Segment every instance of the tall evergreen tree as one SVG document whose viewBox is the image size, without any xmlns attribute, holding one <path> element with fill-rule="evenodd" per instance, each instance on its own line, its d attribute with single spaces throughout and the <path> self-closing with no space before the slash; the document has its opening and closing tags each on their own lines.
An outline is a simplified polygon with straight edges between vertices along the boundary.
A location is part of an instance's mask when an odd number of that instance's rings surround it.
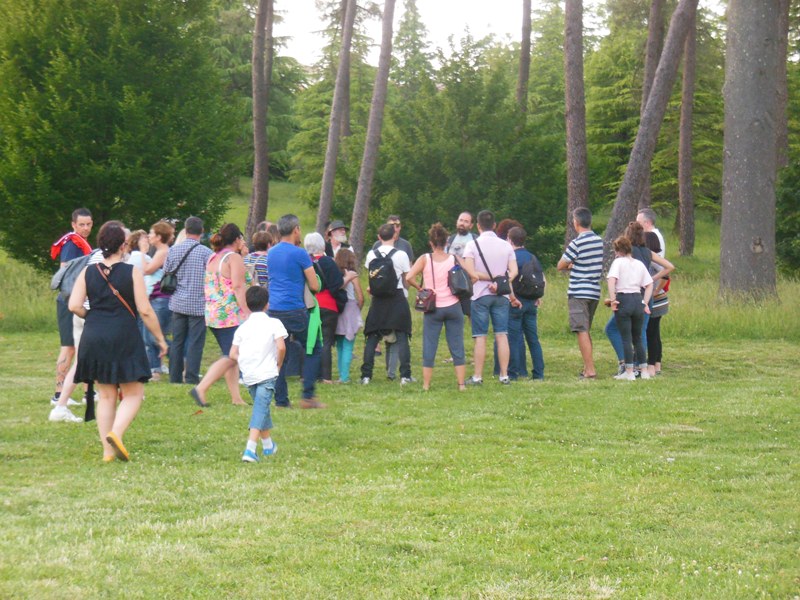
<svg viewBox="0 0 800 600">
<path fill-rule="evenodd" d="M 696 18 L 693 18 L 688 35 L 685 42 L 680 125 L 679 160 L 679 208 L 678 213 L 679 251 L 681 256 L 689 256 L 693 254 L 695 238 L 693 172 L 692 138 L 696 61 Z"/>
<path fill-rule="evenodd" d="M 207 2 L 176 3 L 162 0 L 147 2 L 44 0 L 35 3 L 19 0 L 6 0 L 6 17 L 0 23 L 0 197 L 2 243 L 16 258 L 41 267 L 50 267 L 49 246 L 62 232 L 70 211 L 81 205 L 91 209 L 97 222 L 117 217 L 133 228 L 146 226 L 162 218 L 180 218 L 200 214 L 211 228 L 225 212 L 230 189 L 236 127 L 224 99 L 220 72 L 215 66 L 207 42 L 210 8 Z"/>
<path fill-rule="evenodd" d="M 720 251 L 720 291 L 723 296 L 746 297 L 758 299 L 776 295 L 775 213 L 775 182 L 777 165 L 778 117 L 779 103 L 777 94 L 780 53 L 780 0 L 765 0 L 756 4 L 745 0 L 731 0 L 728 10 L 728 39 L 726 63 L 725 104 L 725 144 L 723 184 L 723 203 Z"/>
<path fill-rule="evenodd" d="M 566 224 L 566 243 L 575 237 L 576 233 L 571 215 L 576 208 L 588 206 L 588 169 L 583 59 L 583 0 L 567 0 L 565 12 L 565 77 L 566 99 L 567 192 L 568 196 Z"/>
<path fill-rule="evenodd" d="M 527 111 L 528 93 L 528 84 L 530 72 L 531 53 L 531 0 L 523 0 L 522 5 L 522 30 L 520 48 L 519 70 L 516 99 L 518 107 L 523 114 Z"/>
<path fill-rule="evenodd" d="M 378 157 L 387 91 L 388 81 L 391 64 L 393 25 L 395 0 L 385 0 L 384 7 L 381 48 L 373 95 L 367 132 L 351 225 L 351 244 L 359 257 L 363 256 L 365 231 L 373 181 Z"/>
<path fill-rule="evenodd" d="M 651 89 L 663 44 L 664 10 L 664 0 L 652 0 L 648 20 L 648 34 L 646 48 L 640 110 L 640 115 L 644 114 L 648 97 Z M 644 174 L 645 180 L 642 193 L 639 199 L 639 208 L 649 207 L 651 203 L 650 198 L 650 171 Z"/>
</svg>

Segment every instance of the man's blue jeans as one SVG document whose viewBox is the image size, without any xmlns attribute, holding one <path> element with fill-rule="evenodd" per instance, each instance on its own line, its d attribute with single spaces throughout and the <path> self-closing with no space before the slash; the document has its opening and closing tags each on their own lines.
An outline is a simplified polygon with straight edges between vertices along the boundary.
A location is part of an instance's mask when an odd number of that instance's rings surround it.
<svg viewBox="0 0 800 600">
<path fill-rule="evenodd" d="M 290 337 L 294 338 L 302 347 L 305 353 L 309 326 L 309 315 L 307 309 L 299 309 L 290 311 L 268 311 L 269 316 L 281 321 Z M 310 399 L 314 397 L 316 380 L 320 371 L 321 361 L 321 345 L 318 340 L 311 355 L 305 354 L 302 369 L 303 386 L 302 399 Z M 275 400 L 276 406 L 289 406 L 288 388 L 286 380 L 286 362 L 284 361 L 275 385 Z"/>
<path fill-rule="evenodd" d="M 205 316 L 195 316 L 172 312 L 172 321 L 173 341 L 170 351 L 170 383 L 184 383 L 184 362 L 185 364 L 185 383 L 195 385 L 200 382 L 200 369 L 206 334 Z"/>
<path fill-rule="evenodd" d="M 532 357 L 533 367 L 532 379 L 544 379 L 544 363 L 541 345 L 538 338 L 537 321 L 538 309 L 533 300 L 519 298 L 522 304 L 520 308 L 511 307 L 509 312 L 508 337 L 510 356 L 508 371 L 510 378 L 514 379 L 528 376 L 526 349 L 526 343 Z"/>
</svg>

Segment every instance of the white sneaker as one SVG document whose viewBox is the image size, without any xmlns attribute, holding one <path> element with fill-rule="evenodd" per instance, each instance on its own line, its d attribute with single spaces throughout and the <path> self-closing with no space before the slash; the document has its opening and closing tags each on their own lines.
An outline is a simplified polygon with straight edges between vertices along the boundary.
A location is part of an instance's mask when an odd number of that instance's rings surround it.
<svg viewBox="0 0 800 600">
<path fill-rule="evenodd" d="M 646 368 L 640 370 L 640 379 L 643 380 L 647 380 L 651 379 L 651 376 L 648 370 Z"/>
<path fill-rule="evenodd" d="M 363 377 L 361 380 L 361 384 L 364 385 L 368 385 L 370 382 L 370 378 L 368 377 Z"/>
<path fill-rule="evenodd" d="M 411 383 L 415 380 L 412 378 L 408 378 L 402 377 L 400 381 L 400 385 L 403 386 Z"/>
<path fill-rule="evenodd" d="M 74 415 L 66 406 L 57 406 L 51 410 L 49 417 L 49 421 L 54 422 L 64 422 L 79 423 L 83 422 L 83 419 Z"/>
<path fill-rule="evenodd" d="M 635 381 L 636 378 L 633 372 L 627 372 L 627 371 L 620 374 L 614 376 L 615 381 L 616 380 L 627 381 Z"/>
<path fill-rule="evenodd" d="M 67 402 L 67 406 L 73 407 L 78 406 L 83 406 L 85 402 L 80 402 L 76 401 L 71 398 L 69 398 Z M 52 397 L 50 401 L 51 406 L 56 406 L 58 403 L 58 399 L 54 397 Z"/>
</svg>

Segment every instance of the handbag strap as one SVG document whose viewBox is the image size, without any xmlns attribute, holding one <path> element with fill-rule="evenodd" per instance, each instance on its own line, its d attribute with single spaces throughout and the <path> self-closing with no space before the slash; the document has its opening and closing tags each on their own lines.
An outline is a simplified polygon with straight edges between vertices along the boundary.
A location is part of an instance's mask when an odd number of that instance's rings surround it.
<svg viewBox="0 0 800 600">
<path fill-rule="evenodd" d="M 435 290 L 436 284 L 435 275 L 435 271 L 433 261 L 432 253 L 429 253 L 428 256 L 431 266 L 432 281 L 431 282 L 432 284 L 431 289 Z"/>
<path fill-rule="evenodd" d="M 103 269 L 101 268 L 100 263 L 96 263 L 96 267 L 98 271 L 105 280 L 113 293 L 120 301 L 126 308 L 133 318 L 136 319 L 136 317 L 131 307 L 116 288 L 112 285 Z"/>
<path fill-rule="evenodd" d="M 492 279 L 494 278 L 491 272 L 487 263 L 480 247 L 476 238 L 474 241 L 477 249 L 489 276 L 491 280 Z"/>
</svg>

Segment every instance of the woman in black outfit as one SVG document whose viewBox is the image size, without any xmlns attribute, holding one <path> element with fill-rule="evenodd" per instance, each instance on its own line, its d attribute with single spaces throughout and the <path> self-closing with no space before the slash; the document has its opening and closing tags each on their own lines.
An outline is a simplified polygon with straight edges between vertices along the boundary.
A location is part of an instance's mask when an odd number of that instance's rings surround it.
<svg viewBox="0 0 800 600">
<path fill-rule="evenodd" d="M 86 319 L 79 351 L 75 381 L 96 381 L 99 395 L 97 422 L 103 449 L 103 460 L 109 462 L 117 458 L 127 461 L 129 456 L 122 439 L 127 429 L 137 414 L 143 399 L 143 383 L 150 379 L 151 373 L 143 341 L 137 326 L 137 312 L 156 340 L 162 357 L 167 352 L 167 345 L 156 316 L 149 302 L 142 272 L 137 268 L 123 262 L 125 233 L 118 223 L 106 223 L 99 231 L 97 243 L 103 254 L 103 262 L 87 266 L 76 281 L 69 302 L 69 308 L 75 314 Z M 122 400 L 117 406 L 118 390 Z M 84 304 L 88 297 L 90 309 Z"/>
</svg>

